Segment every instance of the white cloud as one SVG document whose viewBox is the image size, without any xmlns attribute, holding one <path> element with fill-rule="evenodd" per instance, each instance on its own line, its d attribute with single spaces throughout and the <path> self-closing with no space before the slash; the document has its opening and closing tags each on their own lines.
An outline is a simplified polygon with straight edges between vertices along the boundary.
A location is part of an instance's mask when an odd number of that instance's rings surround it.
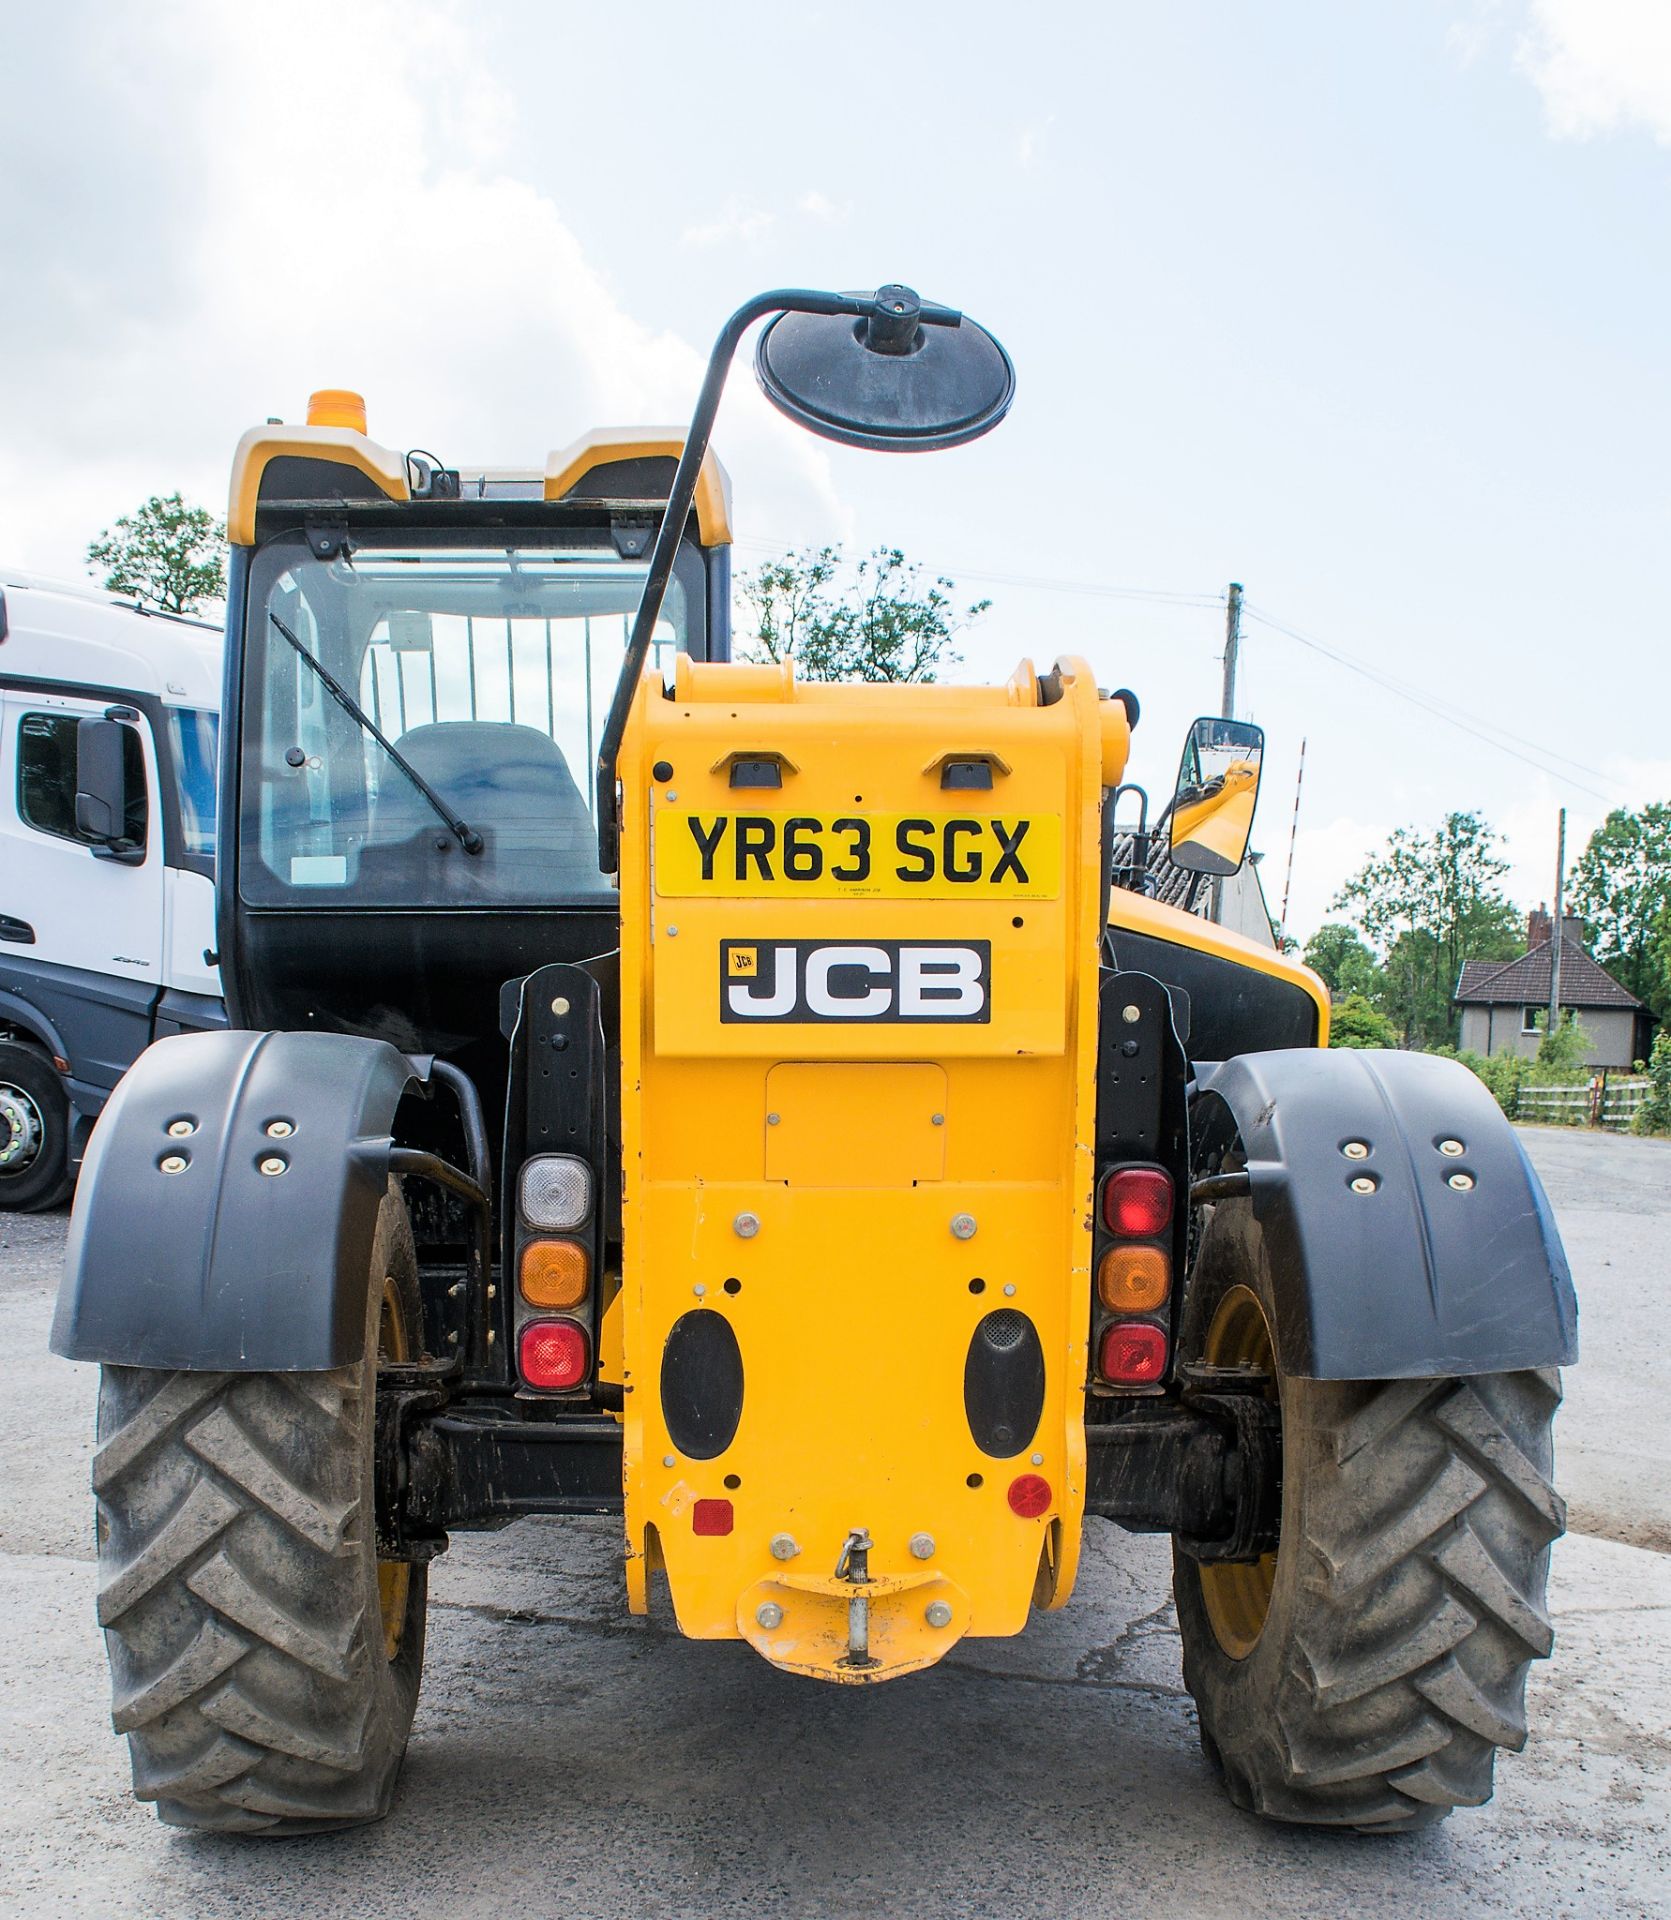
<svg viewBox="0 0 1671 1920">
<path fill-rule="evenodd" d="M 503 166 L 515 114 L 462 14 L 442 5 L 366 0 L 352 8 L 186 0 L 172 7 L 102 15 L 95 35 L 77 9 L 38 12 L 7 28 L 8 111 L 0 123 L 0 249 L 12 294 L 0 308 L 0 540 L 7 558 L 48 571 L 77 572 L 88 537 L 151 492 L 176 487 L 218 508 L 238 433 L 271 413 L 297 420 L 313 387 L 345 384 L 367 393 L 372 435 L 393 446 L 426 445 L 449 459 L 540 466 L 546 452 L 598 424 L 677 421 L 688 415 L 702 374 L 702 353 L 626 310 L 547 192 Z M 816 525 L 841 517 L 822 450 L 771 412 L 747 379 L 734 380 L 717 441 L 734 473 L 743 525 L 752 499 L 799 503 L 794 517 Z M 62 75 L 78 74 L 69 112 Z"/>
<path fill-rule="evenodd" d="M 1042 163 L 1044 139 L 1051 128 L 1055 125 L 1057 116 L 1053 113 L 1046 116 L 1043 120 L 1022 129 L 1017 138 L 1016 153 L 1018 164 L 1025 170 L 1033 170 Z"/>
<path fill-rule="evenodd" d="M 1664 0 L 1532 0 L 1530 24 L 1517 43 L 1516 64 L 1534 82 L 1543 98 L 1551 131 L 1559 138 L 1584 138 L 1626 127 L 1644 127 L 1662 144 L 1671 145 L 1671 6 Z"/>
<path fill-rule="evenodd" d="M 817 189 L 808 189 L 800 197 L 796 204 L 799 212 L 826 225 L 834 226 L 847 224 L 853 213 L 853 204 L 851 200 L 836 202 Z"/>
<path fill-rule="evenodd" d="M 689 225 L 683 229 L 680 238 L 682 246 L 704 249 L 731 243 L 750 243 L 760 238 L 775 224 L 776 216 L 767 210 L 745 206 L 733 197 L 714 221 Z"/>
</svg>

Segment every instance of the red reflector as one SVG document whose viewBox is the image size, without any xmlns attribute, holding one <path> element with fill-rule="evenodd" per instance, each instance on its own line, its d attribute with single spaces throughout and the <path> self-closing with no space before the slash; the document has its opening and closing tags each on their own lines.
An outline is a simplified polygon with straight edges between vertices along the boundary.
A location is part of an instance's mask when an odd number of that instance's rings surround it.
<svg viewBox="0 0 1671 1920">
<path fill-rule="evenodd" d="M 1150 1384 L 1162 1379 L 1167 1363 L 1167 1336 L 1160 1327 L 1145 1322 L 1120 1322 L 1107 1328 L 1101 1339 L 1100 1372 L 1107 1381 L 1123 1384 Z"/>
<path fill-rule="evenodd" d="M 728 1536 L 733 1531 L 733 1506 L 731 1500 L 720 1498 L 703 1498 L 695 1501 L 692 1509 L 693 1531 L 698 1536 Z"/>
<path fill-rule="evenodd" d="M 1052 1503 L 1051 1485 L 1041 1476 L 1036 1474 L 1022 1474 L 1011 1483 L 1008 1490 L 1008 1501 L 1014 1513 L 1025 1518 L 1039 1517 L 1047 1511 Z"/>
<path fill-rule="evenodd" d="M 1164 1231 L 1171 1223 L 1173 1211 L 1173 1183 L 1166 1171 L 1149 1168 L 1129 1168 L 1116 1171 L 1108 1178 L 1103 1191 L 1103 1218 L 1108 1231 L 1126 1237 L 1152 1237 Z"/>
<path fill-rule="evenodd" d="M 554 1320 L 531 1323 L 522 1330 L 519 1345 L 519 1367 L 522 1378 L 531 1387 L 547 1390 L 565 1390 L 577 1386 L 586 1375 L 588 1364 L 588 1344 L 584 1330 L 572 1321 Z"/>
</svg>

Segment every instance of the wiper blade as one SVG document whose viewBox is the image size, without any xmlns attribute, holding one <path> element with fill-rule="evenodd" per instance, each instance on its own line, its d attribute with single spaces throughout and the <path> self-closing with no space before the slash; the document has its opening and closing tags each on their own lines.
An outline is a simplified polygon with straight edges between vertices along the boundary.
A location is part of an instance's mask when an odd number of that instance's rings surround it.
<svg viewBox="0 0 1671 1920">
<path fill-rule="evenodd" d="M 268 610 L 271 622 L 302 660 L 310 666 L 327 690 L 350 717 L 377 742 L 455 836 L 466 853 L 473 855 L 482 852 L 483 840 L 445 801 L 436 790 L 395 747 L 353 697 L 324 665 L 306 647 L 274 611 Z"/>
</svg>

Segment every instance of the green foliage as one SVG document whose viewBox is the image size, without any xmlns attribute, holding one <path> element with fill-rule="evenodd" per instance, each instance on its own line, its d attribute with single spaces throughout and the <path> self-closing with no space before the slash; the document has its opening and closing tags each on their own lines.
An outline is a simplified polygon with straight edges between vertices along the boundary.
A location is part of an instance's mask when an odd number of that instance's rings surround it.
<svg viewBox="0 0 1671 1920">
<path fill-rule="evenodd" d="M 852 567 L 845 581 L 840 548 L 827 547 L 790 554 L 761 566 L 741 582 L 741 594 L 754 613 L 755 641 L 743 657 L 774 662 L 793 657 L 798 675 L 813 680 L 928 682 L 961 658 L 950 646 L 954 635 L 989 609 L 990 601 L 976 601 L 959 612 L 953 603 L 954 583 L 943 576 L 921 584 L 921 568 L 896 548 L 880 548 Z"/>
<path fill-rule="evenodd" d="M 1671 1013 L 1671 802 L 1651 802 L 1638 811 L 1615 809 L 1595 831 L 1569 876 L 1571 908 L 1584 917 L 1592 952 L 1614 977 L 1662 1018 Z"/>
<path fill-rule="evenodd" d="M 179 490 L 167 496 L 153 496 L 131 515 L 123 515 L 87 548 L 87 560 L 108 570 L 103 584 L 109 592 L 132 595 L 170 613 L 195 613 L 205 601 L 225 597 L 225 526 L 204 508 L 185 505 Z"/>
<path fill-rule="evenodd" d="M 1346 995 L 1335 1004 L 1331 1013 L 1329 1046 L 1354 1049 L 1397 1048 L 1402 1037 L 1393 1022 L 1361 993 L 1353 992 Z"/>
<path fill-rule="evenodd" d="M 1511 1052 L 1488 1056 L 1473 1050 L 1465 1050 L 1453 1056 L 1479 1078 L 1495 1099 L 1506 1116 L 1511 1119 L 1517 1116 L 1520 1088 L 1526 1079 L 1529 1062 L 1521 1055 Z M 1441 1048 L 1434 1050 L 1448 1055 L 1451 1049 Z"/>
<path fill-rule="evenodd" d="M 1383 854 L 1367 862 L 1334 900 L 1335 909 L 1356 908 L 1363 930 L 1387 951 L 1378 1003 L 1403 1030 L 1407 1046 L 1424 1049 L 1453 1038 L 1455 1020 L 1450 1000 L 1465 959 L 1508 959 L 1518 950 L 1519 915 L 1498 884 L 1509 864 L 1494 852 L 1499 835 L 1476 813 L 1453 812 L 1429 835 L 1405 827 L 1394 832 Z"/>
<path fill-rule="evenodd" d="M 1370 950 L 1350 927 L 1336 922 L 1321 926 L 1304 948 L 1304 960 L 1323 980 L 1334 997 L 1357 995 L 1372 999 L 1380 984 L 1380 971 Z"/>
<path fill-rule="evenodd" d="M 1569 1010 L 1563 1014 L 1554 1034 L 1544 1031 L 1536 1057 L 1533 1077 L 1542 1080 L 1568 1077 L 1586 1072 L 1588 1057 L 1595 1045 L 1593 1038 L 1580 1024 L 1575 1013 Z"/>
<path fill-rule="evenodd" d="M 1656 1035 L 1647 1067 L 1650 1086 L 1633 1119 L 1633 1131 L 1640 1134 L 1671 1134 L 1671 1028 L 1664 1028 Z"/>
</svg>

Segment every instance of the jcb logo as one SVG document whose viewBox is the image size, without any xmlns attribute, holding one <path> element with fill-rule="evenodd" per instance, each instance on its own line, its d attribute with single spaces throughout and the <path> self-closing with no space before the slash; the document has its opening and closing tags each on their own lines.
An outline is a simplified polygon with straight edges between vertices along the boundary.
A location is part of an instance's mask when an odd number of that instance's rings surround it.
<svg viewBox="0 0 1671 1920">
<path fill-rule="evenodd" d="M 720 943 L 720 1012 L 722 1022 L 818 1023 L 836 1021 L 879 1023 L 989 1022 L 990 942 L 982 940 L 954 944 L 919 942 L 834 943 L 802 940 Z"/>
<path fill-rule="evenodd" d="M 795 897 L 994 898 L 1017 901 L 1055 898 L 1060 887 L 1061 823 L 1059 816 L 924 817 L 859 813 L 839 816 L 683 813 L 659 809 L 655 821 L 655 886 L 663 896 Z"/>
</svg>

